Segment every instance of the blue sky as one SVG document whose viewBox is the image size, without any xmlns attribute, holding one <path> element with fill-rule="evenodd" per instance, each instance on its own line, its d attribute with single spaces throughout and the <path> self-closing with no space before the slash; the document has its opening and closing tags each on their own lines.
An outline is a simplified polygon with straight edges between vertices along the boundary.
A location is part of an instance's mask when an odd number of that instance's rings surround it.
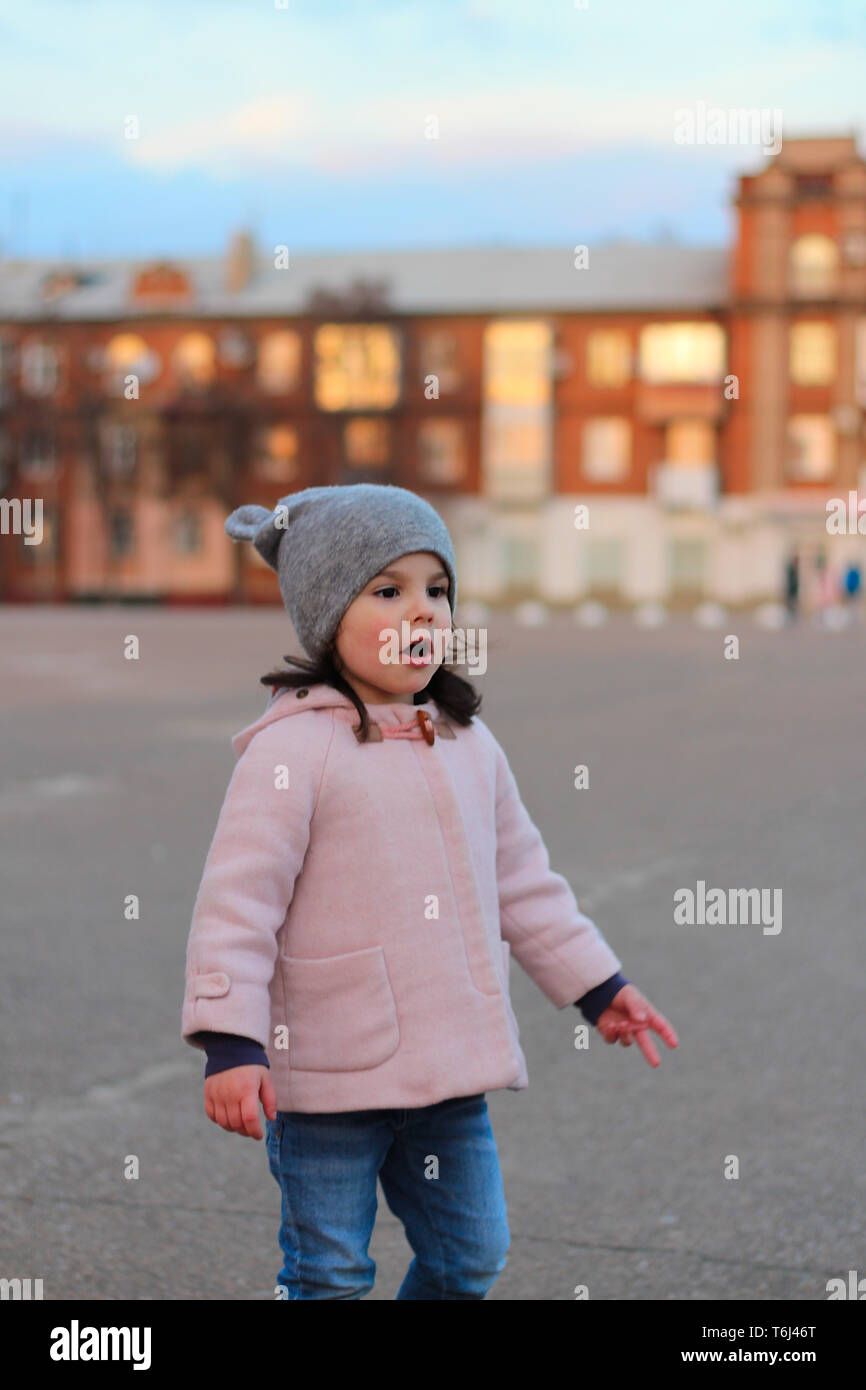
<svg viewBox="0 0 866 1390">
<path fill-rule="evenodd" d="M 731 235 L 729 199 L 737 172 L 755 172 L 765 164 L 760 145 L 678 145 L 672 137 L 677 110 L 706 106 L 781 111 L 785 136 L 856 133 L 866 148 L 866 6 L 859 0 L 586 0 L 586 9 L 564 0 L 237 0 L 0 0 L 0 254 L 49 256 L 211 254 L 222 251 L 233 229 L 249 225 L 263 245 L 286 244 L 292 250 L 587 242 L 614 235 L 643 239 L 669 234 L 690 243 L 722 243 Z M 130 116 L 138 122 L 138 138 L 125 138 Z M 433 118 L 439 138 L 425 138 Z"/>
</svg>

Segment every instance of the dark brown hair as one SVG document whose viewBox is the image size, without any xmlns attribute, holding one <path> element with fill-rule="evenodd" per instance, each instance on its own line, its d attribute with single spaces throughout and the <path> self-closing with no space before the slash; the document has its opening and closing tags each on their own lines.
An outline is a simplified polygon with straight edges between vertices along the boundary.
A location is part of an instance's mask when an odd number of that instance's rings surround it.
<svg viewBox="0 0 866 1390">
<path fill-rule="evenodd" d="M 327 684 L 349 698 L 358 710 L 360 724 L 354 727 L 361 742 L 367 742 L 369 732 L 369 718 L 364 704 L 357 693 L 341 674 L 341 662 L 334 637 L 319 660 L 299 656 L 284 655 L 284 660 L 294 666 L 294 670 L 276 669 L 260 677 L 260 683 L 275 688 L 302 688 L 318 684 Z M 412 704 L 417 705 L 433 698 L 446 716 L 463 727 L 471 724 L 473 715 L 479 712 L 483 696 L 470 682 L 442 664 L 437 668 L 425 689 L 415 693 Z"/>
</svg>

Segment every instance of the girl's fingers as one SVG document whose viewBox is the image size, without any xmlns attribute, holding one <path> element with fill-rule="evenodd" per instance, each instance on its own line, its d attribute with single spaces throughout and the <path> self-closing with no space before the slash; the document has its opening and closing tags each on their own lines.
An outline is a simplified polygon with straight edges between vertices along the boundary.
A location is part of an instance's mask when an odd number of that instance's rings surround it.
<svg viewBox="0 0 866 1390">
<path fill-rule="evenodd" d="M 676 1032 L 666 1018 L 655 1010 L 651 1010 L 649 1017 L 649 1022 L 652 1027 L 665 1041 L 672 1049 L 678 1045 L 678 1038 Z"/>
<path fill-rule="evenodd" d="M 660 1061 L 659 1057 L 648 1030 L 646 1029 L 637 1030 L 636 1036 L 638 1044 L 647 1060 L 650 1065 L 656 1067 L 660 1065 Z"/>
</svg>

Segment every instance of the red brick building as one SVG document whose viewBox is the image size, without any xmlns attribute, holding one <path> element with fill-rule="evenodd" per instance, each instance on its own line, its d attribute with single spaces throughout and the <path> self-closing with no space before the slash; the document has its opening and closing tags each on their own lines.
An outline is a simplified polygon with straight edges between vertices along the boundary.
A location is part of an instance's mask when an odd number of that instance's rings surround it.
<svg viewBox="0 0 866 1390">
<path fill-rule="evenodd" d="M 440 509 L 455 539 L 463 599 L 534 596 L 568 604 L 590 594 L 616 600 L 717 598 L 735 604 L 778 595 L 783 561 L 794 540 L 806 559 L 820 547 L 840 563 L 865 557 L 866 534 L 828 535 L 826 501 L 856 491 L 866 510 L 866 164 L 848 137 L 788 140 L 763 171 L 738 179 L 736 240 L 729 249 L 621 242 L 586 247 L 442 250 L 294 256 L 289 247 L 258 251 L 247 233 L 235 236 L 225 258 L 165 263 L 0 261 L 0 597 L 20 601 L 122 597 L 141 599 L 280 602 L 274 576 L 249 547 L 234 547 L 222 530 L 226 513 L 244 501 L 273 506 L 280 496 L 308 485 L 373 480 L 398 482 L 425 495 Z"/>
</svg>

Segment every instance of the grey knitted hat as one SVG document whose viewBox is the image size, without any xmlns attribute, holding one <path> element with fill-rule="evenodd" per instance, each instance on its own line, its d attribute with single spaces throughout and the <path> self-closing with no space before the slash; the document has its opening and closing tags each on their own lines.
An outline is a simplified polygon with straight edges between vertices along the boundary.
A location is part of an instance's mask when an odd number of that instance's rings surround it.
<svg viewBox="0 0 866 1390">
<path fill-rule="evenodd" d="M 435 509 L 416 493 L 393 484 L 360 483 L 312 487 L 282 498 L 273 512 L 253 503 L 239 507 L 226 519 L 225 530 L 232 539 L 250 541 L 278 576 L 282 598 L 300 642 L 310 657 L 318 661 L 350 604 L 379 571 L 401 555 L 421 550 L 439 555 L 450 578 L 448 597 L 453 617 L 456 601 L 456 564 L 449 532 Z"/>
</svg>

